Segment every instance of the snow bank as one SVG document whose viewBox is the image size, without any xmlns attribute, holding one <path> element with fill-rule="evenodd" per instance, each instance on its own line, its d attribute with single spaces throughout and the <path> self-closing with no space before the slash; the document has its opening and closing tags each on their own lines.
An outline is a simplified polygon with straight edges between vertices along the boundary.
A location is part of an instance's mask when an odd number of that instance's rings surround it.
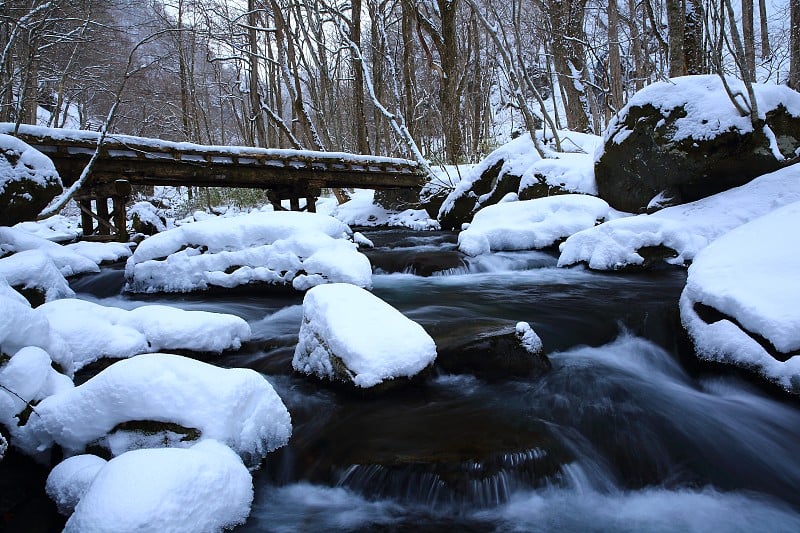
<svg viewBox="0 0 800 533">
<path fill-rule="evenodd" d="M 0 390 L 0 423 L 7 428 L 15 446 L 28 453 L 36 453 L 37 439 L 26 424 L 29 416 L 34 418 L 38 415 L 30 413 L 29 404 L 37 402 L 53 394 L 70 390 L 73 386 L 72 381 L 64 375 L 57 372 L 52 368 L 50 355 L 39 347 L 25 347 L 20 350 L 6 363 L 0 369 L 0 382 L 3 386 Z"/>
<path fill-rule="evenodd" d="M 378 226 L 393 226 L 406 227 L 416 230 L 434 230 L 439 229 L 438 221 L 431 219 L 424 209 L 409 209 L 399 212 L 388 210 L 374 203 L 374 190 L 358 189 L 350 194 L 350 200 L 341 204 L 332 211 L 331 215 L 346 224 L 353 226 L 373 227 Z"/>
<path fill-rule="evenodd" d="M 48 320 L 51 328 L 66 342 L 72 357 L 75 371 L 100 358 L 125 358 L 140 354 L 165 350 L 183 350 L 195 352 L 214 353 L 239 349 L 242 342 L 250 340 L 251 332 L 246 321 L 233 315 L 200 311 L 188 311 L 161 305 L 147 305 L 131 310 L 108 307 L 77 299 L 64 299 L 46 303 L 35 310 Z"/>
<path fill-rule="evenodd" d="M 477 212 L 468 228 L 460 233 L 458 237 L 459 250 L 472 256 L 500 250 L 524 250 L 545 248 L 581 230 L 593 227 L 609 215 L 609 207 L 606 202 L 598 198 L 586 195 L 561 195 L 517 202 L 505 202 L 486 207 Z"/>
<path fill-rule="evenodd" d="M 526 189 L 541 183 L 545 184 L 550 187 L 557 187 L 569 191 L 593 195 L 597 195 L 597 188 L 594 176 L 594 151 L 587 153 L 559 153 L 558 158 L 550 159 L 541 159 L 534 162 L 527 168 L 522 176 L 519 187 L 520 195 Z"/>
<path fill-rule="evenodd" d="M 314 288 L 306 293 L 303 303 L 303 320 L 292 364 L 297 371 L 333 380 L 351 381 L 358 387 L 367 388 L 395 378 L 414 376 L 432 363 L 436 357 L 436 347 L 433 340 L 420 325 L 408 319 L 395 309 L 367 291 L 348 284 L 332 284 Z"/>
<path fill-rule="evenodd" d="M 209 439 L 187 449 L 166 448 L 131 451 L 113 459 L 101 468 L 76 507 L 64 530 L 67 533 L 113 532 L 117 533 L 216 532 L 244 522 L 249 514 L 253 498 L 252 477 L 239 458 L 225 446 Z"/>
<path fill-rule="evenodd" d="M 68 242 L 77 239 L 81 234 L 81 229 L 74 218 L 70 218 L 60 215 L 56 215 L 40 221 L 31 221 L 21 222 L 13 226 L 13 228 L 54 242 Z"/>
<path fill-rule="evenodd" d="M 231 218 L 219 218 L 184 225 L 144 239 L 126 264 L 126 290 L 137 292 L 185 292 L 216 287 L 230 288 L 251 283 L 290 284 L 296 289 L 302 290 L 327 282 L 345 282 L 364 287 L 371 287 L 371 267 L 369 261 L 348 238 L 351 232 L 348 226 L 333 218 L 319 214 L 291 212 L 256 212 Z"/>
<path fill-rule="evenodd" d="M 71 515 L 75 507 L 86 493 L 100 470 L 106 465 L 107 461 L 94 455 L 85 454 L 71 457 L 66 459 L 53 468 L 48 477 L 45 488 L 48 495 L 56 504 L 60 513 L 66 515 Z"/>
<path fill-rule="evenodd" d="M 291 433 L 290 416 L 283 403 L 270 384 L 257 372 L 247 369 L 224 369 L 180 356 L 167 354 L 144 354 L 115 363 L 82 385 L 46 398 L 37 407 L 38 416 L 31 419 L 32 430 L 36 431 L 45 447 L 53 441 L 59 444 L 69 453 L 80 453 L 88 443 L 103 438 L 119 424 L 130 421 L 151 421 L 170 422 L 199 430 L 201 439 L 214 439 L 226 443 L 249 462 L 257 462 L 269 452 L 286 444 Z"/>
<path fill-rule="evenodd" d="M 66 245 L 67 249 L 92 261 L 97 264 L 112 262 L 118 262 L 131 256 L 131 243 L 107 242 L 108 243 L 98 242 L 82 241 L 75 243 Z"/>
<path fill-rule="evenodd" d="M 52 301 L 61 298 L 69 298 L 75 295 L 64 276 L 50 257 L 42 250 L 30 249 L 0 259 L 0 277 L 4 278 L 11 286 L 27 290 L 33 290 L 44 295 L 44 301 Z"/>
<path fill-rule="evenodd" d="M 697 253 L 717 238 L 740 225 L 764 215 L 781 206 L 800 200 L 800 166 L 795 165 L 755 179 L 747 184 L 695 202 L 666 208 L 650 215 L 641 215 L 613 220 L 572 235 L 562 245 L 558 266 L 567 266 L 582 262 L 587 263 L 590 268 L 601 270 L 613 270 L 629 265 L 642 265 L 645 259 L 636 252 L 641 248 L 662 245 L 675 250 L 677 256 L 665 260 L 669 263 L 681 265 L 691 262 Z"/>
<path fill-rule="evenodd" d="M 10 357 L 23 348 L 29 346 L 37 346 L 47 351 L 52 359 L 62 367 L 64 371 L 71 374 L 71 358 L 64 342 L 58 335 L 51 332 L 49 322 L 43 316 L 33 309 L 25 298 L 15 290 L 0 275 L 0 342 L 0 354 Z"/>
<path fill-rule="evenodd" d="M 29 250 L 38 250 L 52 261 L 61 274 L 67 277 L 79 274 L 99 271 L 98 264 L 73 250 L 19 229 L 8 227 L 0 227 L 0 257 Z"/>
<path fill-rule="evenodd" d="M 739 227 L 721 237 L 699 253 L 688 272 L 687 283 L 680 300 L 682 322 L 694 341 L 698 354 L 705 359 L 734 364 L 755 370 L 788 389 L 800 392 L 800 357 L 791 355 L 800 352 L 800 276 L 800 232 L 800 200 Z M 712 316 L 701 317 L 704 312 L 698 308 L 698 304 L 715 311 Z M 776 359 L 775 355 L 789 359 L 784 362 Z"/>
</svg>

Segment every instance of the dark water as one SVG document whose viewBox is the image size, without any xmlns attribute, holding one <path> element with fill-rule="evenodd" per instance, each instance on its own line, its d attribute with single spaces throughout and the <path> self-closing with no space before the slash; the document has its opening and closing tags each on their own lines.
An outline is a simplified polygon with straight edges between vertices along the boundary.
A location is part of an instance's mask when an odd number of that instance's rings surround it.
<svg viewBox="0 0 800 533">
<path fill-rule="evenodd" d="M 374 276 L 374 293 L 420 323 L 442 347 L 455 347 L 482 334 L 511 329 L 517 321 L 527 321 L 541 337 L 553 363 L 552 372 L 534 380 L 483 380 L 480 375 L 432 373 L 426 380 L 399 391 L 375 397 L 355 396 L 293 374 L 290 365 L 302 314 L 300 295 L 244 294 L 208 297 L 165 297 L 143 301 L 118 296 L 122 273 L 113 270 L 72 283 L 81 296 L 128 307 L 154 302 L 239 315 L 249 321 L 256 339 L 240 352 L 214 361 L 222 366 L 247 366 L 266 374 L 292 413 L 294 430 L 290 445 L 268 456 L 254 476 L 256 495 L 250 519 L 239 531 L 800 531 L 800 410 L 796 404 L 763 391 L 733 375 L 707 372 L 696 365 L 680 326 L 676 303 L 686 277 L 682 270 L 666 270 L 640 275 L 607 275 L 576 269 L 557 269 L 555 255 L 541 252 L 500 253 L 475 260 L 457 255 L 452 234 L 385 230 L 364 232 L 377 246 L 369 255 L 381 272 Z"/>
</svg>

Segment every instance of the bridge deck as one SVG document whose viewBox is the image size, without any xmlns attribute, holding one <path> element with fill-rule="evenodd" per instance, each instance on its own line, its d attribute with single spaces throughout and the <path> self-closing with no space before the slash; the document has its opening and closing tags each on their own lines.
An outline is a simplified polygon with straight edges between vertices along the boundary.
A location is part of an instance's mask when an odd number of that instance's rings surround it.
<svg viewBox="0 0 800 533">
<path fill-rule="evenodd" d="M 105 139 L 91 176 L 91 185 L 100 185 L 124 178 L 133 184 L 154 185 L 230 187 L 258 188 L 302 196 L 322 188 L 418 188 L 424 183 L 424 175 L 416 162 L 402 159 L 341 153 L 243 147 L 213 146 L 174 142 L 138 137 L 109 134 Z M 76 181 L 96 149 L 99 133 L 80 130 L 55 129 L 22 125 L 15 135 L 13 124 L 0 123 L 0 133 L 13 134 L 47 155 L 52 159 L 64 183 L 68 185 Z"/>
</svg>

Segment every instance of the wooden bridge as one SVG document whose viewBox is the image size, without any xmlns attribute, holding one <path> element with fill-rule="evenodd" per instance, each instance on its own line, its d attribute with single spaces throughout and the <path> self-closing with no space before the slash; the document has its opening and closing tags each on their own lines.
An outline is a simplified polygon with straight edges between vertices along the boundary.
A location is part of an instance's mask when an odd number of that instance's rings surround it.
<svg viewBox="0 0 800 533">
<path fill-rule="evenodd" d="M 315 202 L 322 188 L 368 188 L 372 189 L 421 188 L 426 176 L 416 162 L 401 159 L 340 153 L 227 146 L 210 146 L 121 135 L 109 134 L 103 141 L 87 182 L 75 198 L 81 208 L 84 237 L 127 239 L 125 205 L 131 195 L 131 185 L 252 188 L 268 190 L 268 196 L 275 207 L 281 210 L 281 200 L 289 200 L 291 209 L 300 211 L 300 199 L 306 199 L 306 210 L 315 211 Z M 58 129 L 21 125 L 16 133 L 14 124 L 0 123 L 0 133 L 14 135 L 51 158 L 65 186 L 75 183 L 97 149 L 100 133 L 90 131 Z M 113 211 L 109 213 L 108 200 L 112 202 Z"/>
</svg>

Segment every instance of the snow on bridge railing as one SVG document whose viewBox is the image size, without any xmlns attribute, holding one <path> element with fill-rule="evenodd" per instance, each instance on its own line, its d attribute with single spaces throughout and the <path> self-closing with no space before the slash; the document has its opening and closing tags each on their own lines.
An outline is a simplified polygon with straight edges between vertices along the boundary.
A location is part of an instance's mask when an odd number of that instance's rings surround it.
<svg viewBox="0 0 800 533">
<path fill-rule="evenodd" d="M 217 165 L 263 165 L 272 167 L 326 171 L 372 172 L 423 175 L 424 171 L 416 161 L 398 158 L 337 152 L 232 146 L 204 145 L 117 134 L 107 134 L 100 152 L 109 159 L 121 159 L 173 160 L 183 162 L 209 163 Z M 65 150 L 67 155 L 91 155 L 95 150 L 100 136 L 100 132 L 25 125 L 20 125 L 17 132 L 14 123 L 0 123 L 0 133 L 15 135 L 49 155 L 62 154 Z"/>
</svg>

